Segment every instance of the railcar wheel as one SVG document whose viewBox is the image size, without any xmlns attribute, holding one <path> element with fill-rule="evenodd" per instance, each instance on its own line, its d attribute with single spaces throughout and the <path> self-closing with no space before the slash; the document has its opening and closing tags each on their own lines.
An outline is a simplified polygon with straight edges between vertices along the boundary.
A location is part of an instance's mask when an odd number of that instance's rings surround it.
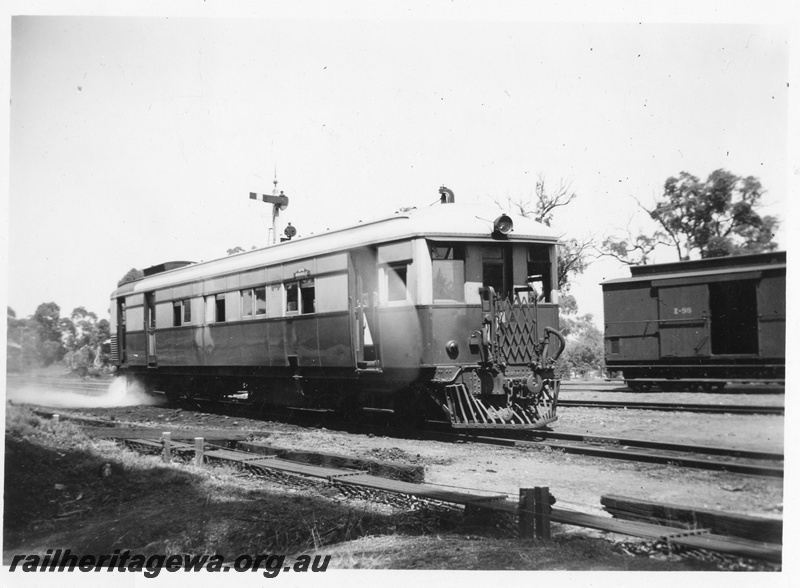
<svg viewBox="0 0 800 588">
<path fill-rule="evenodd" d="M 424 428 L 431 416 L 437 413 L 438 408 L 433 400 L 427 387 L 423 384 L 415 384 L 396 393 L 393 400 L 394 416 L 393 421 L 396 426 L 412 429 L 420 429 Z"/>
</svg>

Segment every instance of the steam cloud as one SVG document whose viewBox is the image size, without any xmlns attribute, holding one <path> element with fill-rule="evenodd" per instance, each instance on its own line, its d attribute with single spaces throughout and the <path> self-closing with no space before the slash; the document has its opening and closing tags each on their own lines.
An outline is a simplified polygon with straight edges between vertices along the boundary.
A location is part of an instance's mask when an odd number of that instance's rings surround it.
<svg viewBox="0 0 800 588">
<path fill-rule="evenodd" d="M 147 405 L 159 405 L 164 403 L 164 399 L 147 394 L 139 383 L 131 381 L 126 387 L 126 378 L 120 377 L 114 379 L 109 385 L 106 391 L 100 393 L 75 389 L 49 387 L 45 384 L 29 384 L 18 387 L 9 388 L 7 392 L 7 399 L 20 404 L 32 404 L 60 408 L 102 408 Z"/>
</svg>

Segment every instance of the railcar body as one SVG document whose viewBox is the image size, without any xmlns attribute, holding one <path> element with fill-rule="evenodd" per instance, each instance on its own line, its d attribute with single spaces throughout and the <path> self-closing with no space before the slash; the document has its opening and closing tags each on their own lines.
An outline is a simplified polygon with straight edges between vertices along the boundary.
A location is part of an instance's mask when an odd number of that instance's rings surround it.
<svg viewBox="0 0 800 588">
<path fill-rule="evenodd" d="M 484 208 L 447 202 L 425 209 L 404 211 L 384 219 L 298 239 L 204 263 L 177 262 L 156 267 L 143 278 L 120 287 L 112 293 L 112 354 L 121 374 L 137 378 L 175 399 L 183 396 L 218 397 L 245 392 L 249 401 L 265 405 L 347 411 L 358 409 L 391 412 L 406 422 L 427 419 L 446 419 L 455 427 L 539 428 L 555 420 L 559 385 L 551 366 L 565 344 L 558 329 L 556 234 L 549 228 L 524 217 L 497 216 Z"/>
<path fill-rule="evenodd" d="M 727 381 L 783 381 L 785 377 L 785 346 L 786 252 L 774 252 L 655 265 L 632 266 L 631 277 L 603 282 L 605 325 L 605 355 L 607 370 L 621 372 L 633 390 L 645 390 L 656 384 L 665 390 L 687 385 L 706 389 L 721 388 Z"/>
</svg>

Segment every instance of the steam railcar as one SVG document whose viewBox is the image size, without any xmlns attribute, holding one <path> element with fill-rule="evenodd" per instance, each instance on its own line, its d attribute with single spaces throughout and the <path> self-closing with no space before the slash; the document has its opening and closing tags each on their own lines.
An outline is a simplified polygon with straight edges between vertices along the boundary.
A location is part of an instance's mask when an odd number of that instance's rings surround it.
<svg viewBox="0 0 800 588">
<path fill-rule="evenodd" d="M 621 372 L 632 389 L 643 392 L 656 384 L 663 389 L 686 387 L 720 389 L 730 380 L 781 382 L 785 379 L 785 348 L 786 252 L 763 253 L 674 263 L 631 267 L 631 277 L 606 281 L 602 285 L 604 298 L 606 367 L 611 372 Z"/>
<path fill-rule="evenodd" d="M 181 396 L 219 398 L 235 394 L 259 405 L 344 411 L 363 410 L 387 412 L 408 423 L 428 419 L 449 421 L 453 427 L 536 428 L 555 421 L 559 385 L 552 368 L 565 343 L 558 330 L 556 233 L 527 218 L 494 213 L 484 208 L 458 204 L 443 196 L 442 203 L 425 209 L 403 211 L 377 221 L 298 239 L 204 263 L 172 262 L 148 269 L 142 279 L 122 285 L 112 293 L 112 355 L 120 373 L 139 380 L 177 400 Z"/>
</svg>

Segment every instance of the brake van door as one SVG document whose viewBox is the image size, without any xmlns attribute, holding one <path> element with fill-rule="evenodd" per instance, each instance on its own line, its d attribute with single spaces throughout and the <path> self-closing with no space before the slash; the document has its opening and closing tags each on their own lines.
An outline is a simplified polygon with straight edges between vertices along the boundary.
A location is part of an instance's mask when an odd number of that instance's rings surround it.
<svg viewBox="0 0 800 588">
<path fill-rule="evenodd" d="M 659 306 L 659 326 L 660 354 L 661 358 L 708 356 L 710 352 L 709 337 L 709 301 L 708 286 L 703 284 L 659 288 L 658 294 Z"/>
</svg>

